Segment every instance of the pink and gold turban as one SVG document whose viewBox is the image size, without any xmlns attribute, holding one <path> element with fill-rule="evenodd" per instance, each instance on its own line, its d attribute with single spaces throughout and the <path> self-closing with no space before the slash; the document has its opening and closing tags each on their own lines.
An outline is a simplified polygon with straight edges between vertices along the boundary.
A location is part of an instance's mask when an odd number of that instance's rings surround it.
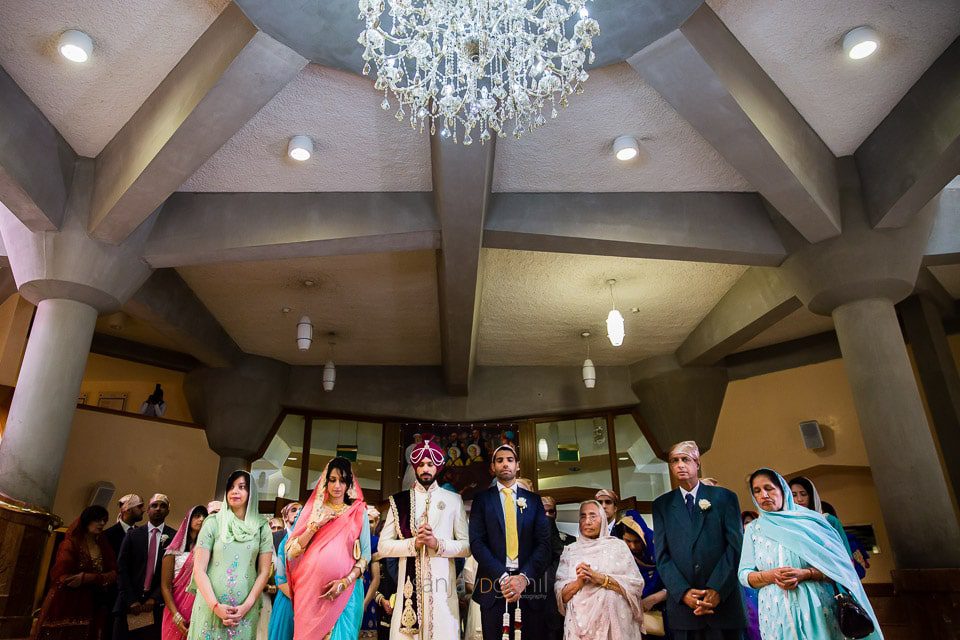
<svg viewBox="0 0 960 640">
<path fill-rule="evenodd" d="M 676 453 L 682 453 L 687 455 L 694 459 L 699 465 L 700 457 L 700 452 L 698 446 L 695 441 L 684 441 L 676 444 L 669 450 L 668 458 Z"/>
<path fill-rule="evenodd" d="M 439 445 L 434 443 L 431 439 L 425 439 L 423 442 L 415 446 L 410 455 L 410 463 L 414 466 L 418 465 L 427 455 L 436 467 L 442 467 L 445 463 L 445 455 L 444 451 Z"/>
</svg>

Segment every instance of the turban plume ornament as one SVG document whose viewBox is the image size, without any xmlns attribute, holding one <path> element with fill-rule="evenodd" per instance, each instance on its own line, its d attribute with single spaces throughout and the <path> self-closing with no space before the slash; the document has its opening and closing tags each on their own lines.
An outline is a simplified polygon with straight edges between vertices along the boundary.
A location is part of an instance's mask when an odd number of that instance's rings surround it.
<svg viewBox="0 0 960 640">
<path fill-rule="evenodd" d="M 410 463 L 415 466 L 419 464 L 427 455 L 436 467 L 440 467 L 444 465 L 445 461 L 445 455 L 443 450 L 440 446 L 429 439 L 426 439 L 414 448 L 410 455 Z"/>
</svg>

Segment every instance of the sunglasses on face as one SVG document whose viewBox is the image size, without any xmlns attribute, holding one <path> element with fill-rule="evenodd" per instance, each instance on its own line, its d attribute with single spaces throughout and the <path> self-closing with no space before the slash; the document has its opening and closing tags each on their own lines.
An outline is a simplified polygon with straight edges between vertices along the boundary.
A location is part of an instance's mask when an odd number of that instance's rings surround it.
<svg viewBox="0 0 960 640">
<path fill-rule="evenodd" d="M 598 501 L 601 505 L 612 504 L 613 504 L 613 501 L 608 499 L 602 499 Z"/>
</svg>

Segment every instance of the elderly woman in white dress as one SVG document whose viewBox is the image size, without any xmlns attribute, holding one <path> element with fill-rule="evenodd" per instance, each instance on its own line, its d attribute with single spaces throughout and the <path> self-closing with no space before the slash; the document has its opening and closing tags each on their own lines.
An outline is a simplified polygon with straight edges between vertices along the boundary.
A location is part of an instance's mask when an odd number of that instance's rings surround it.
<svg viewBox="0 0 960 640">
<path fill-rule="evenodd" d="M 557 571 L 556 588 L 559 609 L 564 616 L 564 640 L 638 640 L 642 637 L 643 609 L 641 604 L 644 581 L 626 543 L 609 535 L 604 510 L 595 499 L 581 503 L 579 513 L 580 539 L 564 549 Z"/>
</svg>

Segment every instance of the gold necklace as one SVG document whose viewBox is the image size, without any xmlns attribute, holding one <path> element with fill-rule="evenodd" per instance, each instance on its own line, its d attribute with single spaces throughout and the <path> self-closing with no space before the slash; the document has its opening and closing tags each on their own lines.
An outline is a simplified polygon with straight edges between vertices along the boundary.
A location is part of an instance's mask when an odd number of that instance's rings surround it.
<svg viewBox="0 0 960 640">
<path fill-rule="evenodd" d="M 339 505 L 333 505 L 327 502 L 323 505 L 330 510 L 334 515 L 338 515 L 344 511 L 348 506 L 345 502 Z"/>
</svg>

